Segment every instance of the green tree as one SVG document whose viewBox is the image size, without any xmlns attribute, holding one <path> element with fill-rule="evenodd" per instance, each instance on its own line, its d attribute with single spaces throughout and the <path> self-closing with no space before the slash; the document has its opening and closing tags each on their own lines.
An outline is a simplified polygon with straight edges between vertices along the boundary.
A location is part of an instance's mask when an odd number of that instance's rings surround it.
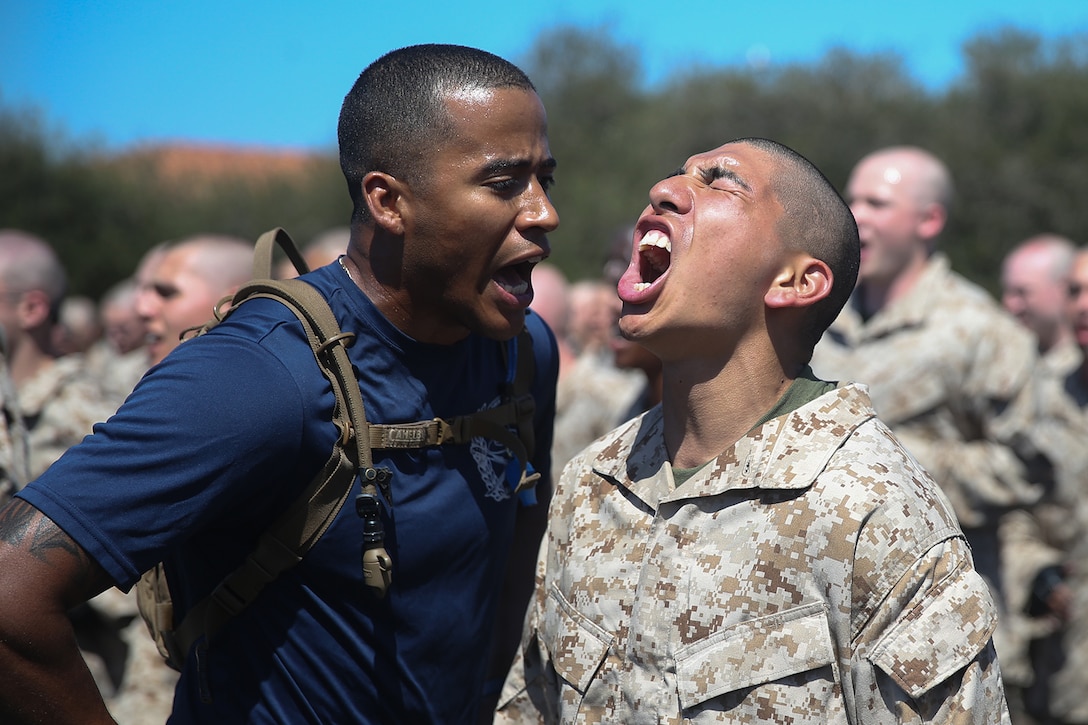
<svg viewBox="0 0 1088 725">
<path fill-rule="evenodd" d="M 949 252 L 957 266 L 992 290 L 997 288 L 1001 260 L 1011 247 L 1026 237 L 1042 232 L 1060 233 L 1082 242 L 1088 241 L 1088 215 L 1081 201 L 1088 192 L 1088 128 L 1083 120 L 1088 117 L 1088 37 L 1072 37 L 1045 44 L 1037 35 L 1010 30 L 976 38 L 964 45 L 968 68 L 965 78 L 947 93 L 941 106 L 942 118 L 933 143 L 947 161 L 957 184 L 958 202 L 949 228 Z"/>
<path fill-rule="evenodd" d="M 650 112 L 640 86 L 641 69 L 638 54 L 632 47 L 619 45 L 603 28 L 590 30 L 562 27 L 543 32 L 522 64 L 534 82 L 548 111 L 550 146 L 559 164 L 552 198 L 560 213 L 561 227 L 552 237 L 552 260 L 573 278 L 599 276 L 608 243 L 619 227 L 632 222 L 646 202 L 646 192 L 653 179 L 647 159 L 652 150 L 647 144 L 644 124 Z"/>
</svg>

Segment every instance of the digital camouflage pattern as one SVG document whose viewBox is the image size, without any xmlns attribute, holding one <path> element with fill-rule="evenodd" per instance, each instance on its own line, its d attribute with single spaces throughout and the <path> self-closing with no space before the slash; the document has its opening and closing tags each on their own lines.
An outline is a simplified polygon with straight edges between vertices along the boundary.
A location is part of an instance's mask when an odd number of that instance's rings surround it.
<svg viewBox="0 0 1088 725">
<path fill-rule="evenodd" d="M 86 374 L 81 355 L 68 355 L 55 360 L 53 364 L 43 368 L 31 379 L 23 382 L 17 390 L 20 405 L 27 430 L 30 454 L 29 469 L 31 480 L 40 475 L 69 448 L 91 433 L 94 424 L 105 420 L 116 410 L 116 406 L 105 400 L 97 384 Z"/>
<path fill-rule="evenodd" d="M 659 406 L 593 444 L 564 470 L 550 510 L 550 522 L 538 565 L 536 597 L 528 615 L 521 649 L 503 690 L 496 722 L 763 723 L 1008 722 L 1001 678 L 991 639 L 997 612 L 943 494 L 876 417 L 863 387 L 848 384 L 755 429 L 676 489 L 667 459 Z"/>
<path fill-rule="evenodd" d="M 561 374 L 556 391 L 556 411 L 552 452 L 553 471 L 558 473 L 567 462 L 588 445 L 626 420 L 624 416 L 645 382 L 645 375 L 640 371 L 622 371 L 605 362 L 596 354 L 584 354 L 579 356 L 571 369 Z"/>
<path fill-rule="evenodd" d="M 1010 609 L 1021 640 L 1031 639 L 1031 668 L 1026 697 L 1029 707 L 1039 718 L 1054 718 L 1061 723 L 1088 723 L 1088 613 L 1088 444 L 1088 390 L 1078 368 L 1062 376 L 1049 376 L 1039 385 L 1041 416 L 1037 425 L 1043 450 L 1057 465 L 1056 485 L 1049 495 L 1028 510 L 1015 512 L 1004 519 L 1001 530 L 1005 544 L 1017 554 L 1007 559 L 1005 570 L 1010 593 Z M 1027 617 L 1024 612 L 1035 576 L 1044 566 L 1063 565 L 1073 596 L 1070 620 L 1063 624 L 1053 617 Z"/>
<path fill-rule="evenodd" d="M 1001 514 L 1010 509 L 1035 502 L 1041 493 L 1027 464 L 1037 462 L 1036 452 L 1029 437 L 1034 413 L 1031 382 L 1037 357 L 1033 336 L 1000 308 L 985 291 L 952 272 L 944 255 L 936 254 L 911 291 L 864 322 L 851 300 L 817 346 L 810 366 L 821 378 L 856 381 L 868 386 L 876 412 L 943 489 L 964 529 L 994 528 Z"/>
<path fill-rule="evenodd" d="M 1041 362 L 1047 374 L 1063 378 L 1079 367 L 1082 359 L 1082 354 L 1078 346 L 1071 340 L 1066 340 L 1057 344 L 1041 356 Z"/>
<path fill-rule="evenodd" d="M 103 398 L 114 408 L 119 408 L 149 367 L 147 350 L 142 347 L 123 354 L 118 352 L 105 340 L 101 340 L 84 354 L 84 362 L 87 375 L 97 382 Z"/>
<path fill-rule="evenodd" d="M 4 351 L 0 346 L 0 505 L 6 503 L 14 492 L 22 488 L 29 480 L 29 453 L 25 427 L 12 380 L 10 376 Z"/>
<path fill-rule="evenodd" d="M 1037 449 L 1034 426 L 1037 405 L 1033 398 L 1037 353 L 1034 337 L 980 288 L 951 271 L 945 255 L 935 254 L 910 291 L 863 321 L 852 298 L 816 347 L 810 366 L 820 378 L 857 381 L 868 386 L 876 412 L 946 493 L 973 552 L 976 568 L 990 586 L 1001 615 L 995 640 L 1000 656 L 1016 651 L 1015 634 L 1009 632 L 999 525 L 1004 514 L 1035 503 L 1052 480 L 1052 469 Z"/>
</svg>

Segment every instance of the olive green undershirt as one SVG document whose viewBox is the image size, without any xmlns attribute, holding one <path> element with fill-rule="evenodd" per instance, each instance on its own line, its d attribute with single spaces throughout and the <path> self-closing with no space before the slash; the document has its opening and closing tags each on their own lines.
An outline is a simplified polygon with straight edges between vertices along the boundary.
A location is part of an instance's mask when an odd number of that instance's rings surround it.
<svg viewBox="0 0 1088 725">
<path fill-rule="evenodd" d="M 752 427 L 749 432 L 775 418 L 788 414 L 837 387 L 835 383 L 824 381 L 815 377 L 810 367 L 806 365 L 798 376 L 771 409 L 760 418 Z M 709 461 L 693 468 L 672 468 L 676 488 L 680 486 L 709 463 Z"/>
</svg>

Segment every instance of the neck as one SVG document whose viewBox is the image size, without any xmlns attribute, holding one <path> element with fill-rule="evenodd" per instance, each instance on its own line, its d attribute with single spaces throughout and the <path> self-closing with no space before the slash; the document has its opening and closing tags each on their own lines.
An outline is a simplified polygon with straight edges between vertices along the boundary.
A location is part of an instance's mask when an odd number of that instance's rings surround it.
<svg viewBox="0 0 1088 725">
<path fill-rule="evenodd" d="M 1040 335 L 1038 349 L 1040 354 L 1047 354 L 1052 350 L 1073 340 L 1071 329 L 1066 325 L 1062 324 L 1058 324 L 1048 333 Z"/>
<path fill-rule="evenodd" d="M 786 390 L 798 371 L 786 372 L 774 354 L 749 357 L 734 355 L 723 365 L 701 360 L 666 363 L 663 368 L 663 410 L 665 443 L 673 465 L 680 468 L 694 468 L 710 461 L 738 441 L 773 406 Z"/>
<path fill-rule="evenodd" d="M 925 270 L 929 260 L 929 255 L 915 257 L 901 272 L 891 279 L 883 280 L 872 279 L 866 280 L 857 287 L 860 294 L 861 311 L 864 317 L 868 318 L 900 299 L 907 296 L 914 288 Z"/>
<path fill-rule="evenodd" d="M 8 362 L 10 375 L 13 383 L 17 389 L 30 380 L 43 370 L 53 365 L 55 357 L 46 351 L 33 339 L 28 338 L 23 340 L 10 351 Z"/>
<path fill-rule="evenodd" d="M 385 318 L 402 332 L 420 342 L 432 344 L 449 345 L 464 339 L 470 333 L 467 328 L 449 324 L 444 320 L 423 319 L 413 316 L 411 295 L 395 286 L 399 279 L 396 275 L 388 275 L 389 283 L 383 282 L 384 277 L 377 273 L 367 255 L 350 246 L 347 255 L 341 258 L 341 265 L 352 281 L 369 299 Z"/>
</svg>

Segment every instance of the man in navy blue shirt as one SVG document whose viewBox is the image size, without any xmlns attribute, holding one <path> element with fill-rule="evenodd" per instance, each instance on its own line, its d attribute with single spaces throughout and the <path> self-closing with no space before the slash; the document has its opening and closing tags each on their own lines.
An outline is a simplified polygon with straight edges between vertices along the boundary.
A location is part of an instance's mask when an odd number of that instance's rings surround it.
<svg viewBox="0 0 1088 725">
<path fill-rule="evenodd" d="M 273 299 L 243 303 L 211 332 L 180 345 L 147 374 L 117 413 L 0 513 L 0 719 L 4 722 L 110 722 L 109 716 L 79 655 L 65 613 L 70 607 L 113 584 L 127 589 L 158 560 L 166 563 L 178 620 L 237 566 L 272 520 L 290 506 L 328 456 L 338 432 L 331 422 L 334 399 L 296 318 Z M 470 414 L 496 405 L 508 376 L 505 356 L 525 326 L 534 340 L 536 469 L 547 482 L 557 360 L 553 336 L 530 312 L 532 268 L 550 253 L 546 236 L 559 222 L 548 195 L 555 163 L 549 152 L 544 108 L 527 77 L 513 65 L 488 53 L 463 47 L 428 45 L 395 50 L 366 68 L 344 101 L 339 130 L 342 169 L 354 204 L 349 245 L 341 260 L 302 277 L 325 296 L 343 329 L 357 334 L 349 352 L 371 423 L 400 423 Z M 470 722 L 487 711 L 511 657 L 532 582 L 532 569 L 546 505 L 521 507 L 505 476 L 513 455 L 496 441 L 477 437 L 469 444 L 375 452 L 375 463 L 393 472 L 389 499 L 383 508 L 384 540 L 397 572 L 384 599 L 367 592 L 361 569 L 362 523 L 347 505 L 302 562 L 275 580 L 182 669 L 171 722 Z M 492 634 L 514 631 L 513 642 Z"/>
</svg>

